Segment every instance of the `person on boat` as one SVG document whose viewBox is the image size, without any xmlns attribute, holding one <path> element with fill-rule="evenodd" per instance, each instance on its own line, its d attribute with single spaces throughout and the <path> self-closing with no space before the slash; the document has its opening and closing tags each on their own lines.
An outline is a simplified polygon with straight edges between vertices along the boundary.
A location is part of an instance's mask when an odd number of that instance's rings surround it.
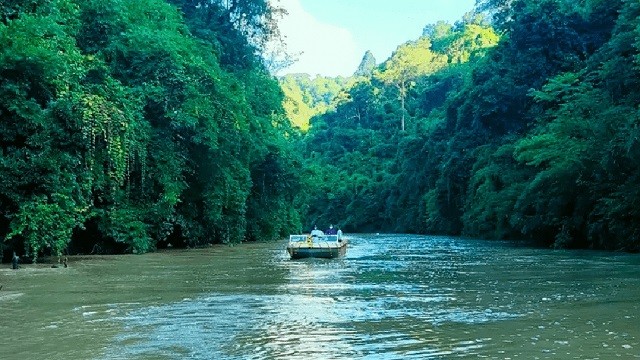
<svg viewBox="0 0 640 360">
<path fill-rule="evenodd" d="M 325 234 L 330 235 L 336 235 L 337 233 L 336 229 L 334 228 L 332 224 L 331 224 L 329 228 L 325 231 Z"/>
<path fill-rule="evenodd" d="M 337 236 L 339 242 L 342 241 L 342 237 L 343 233 L 341 229 L 340 228 L 339 226 L 337 232 L 337 234 L 336 232 Z"/>
<path fill-rule="evenodd" d="M 12 261 L 12 269 L 18 269 L 19 267 L 19 261 L 20 259 L 15 252 L 13 252 Z"/>
<path fill-rule="evenodd" d="M 321 229 L 320 231 L 317 226 L 316 224 L 310 234 L 313 237 L 311 238 L 316 238 L 324 235 L 324 234 Z"/>
</svg>

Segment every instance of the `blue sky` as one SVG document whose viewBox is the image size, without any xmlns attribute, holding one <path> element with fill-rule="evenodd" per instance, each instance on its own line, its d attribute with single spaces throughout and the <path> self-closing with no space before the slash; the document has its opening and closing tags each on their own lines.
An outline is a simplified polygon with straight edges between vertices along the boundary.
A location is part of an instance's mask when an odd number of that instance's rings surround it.
<svg viewBox="0 0 640 360">
<path fill-rule="evenodd" d="M 409 40 L 415 40 L 420 36 L 425 25 L 442 20 L 452 23 L 461 19 L 463 15 L 473 9 L 476 0 L 270 0 L 276 5 L 288 9 L 289 15 L 280 21 L 280 29 L 285 36 L 289 53 L 298 55 L 298 61 L 290 67 L 279 72 L 280 75 L 288 73 L 301 72 L 313 75 L 336 76 L 349 76 L 355 71 L 366 50 L 371 50 L 378 63 L 385 61 L 399 45 Z"/>
</svg>

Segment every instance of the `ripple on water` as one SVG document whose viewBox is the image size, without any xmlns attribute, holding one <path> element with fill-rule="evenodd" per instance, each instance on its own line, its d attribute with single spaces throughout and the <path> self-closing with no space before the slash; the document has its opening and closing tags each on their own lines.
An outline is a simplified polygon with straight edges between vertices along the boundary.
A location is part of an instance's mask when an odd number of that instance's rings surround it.
<svg viewBox="0 0 640 360">
<path fill-rule="evenodd" d="M 228 286 L 227 290 L 188 298 L 176 303 L 141 308 L 126 305 L 78 310 L 97 313 L 86 317 L 121 322 L 125 330 L 115 338 L 106 358 L 139 359 L 213 359 L 436 359 L 457 357 L 502 359 L 549 358 L 562 355 L 568 358 L 612 358 L 618 356 L 633 358 L 638 348 L 638 330 L 620 331 L 635 324 L 638 305 L 624 303 L 623 312 L 609 310 L 610 295 L 622 296 L 621 301 L 628 301 L 629 294 L 612 292 L 607 279 L 590 279 L 587 275 L 611 266 L 609 258 L 592 261 L 587 258 L 570 261 L 567 254 L 535 249 L 515 249 L 505 245 L 430 237 L 372 236 L 368 238 L 353 237 L 347 258 L 330 261 L 290 261 L 278 253 L 263 264 L 251 264 L 251 271 L 241 269 L 226 280 L 225 284 L 241 281 L 242 286 Z M 626 275 L 633 285 L 639 283 L 636 275 Z M 266 274 L 273 274 L 274 268 L 279 277 L 271 282 Z M 609 316 L 611 322 L 602 321 Z"/>
<path fill-rule="evenodd" d="M 107 358 L 148 358 L 159 357 L 178 358 L 188 353 L 190 358 L 200 359 L 215 358 L 233 359 L 262 358 L 335 358 L 363 357 L 378 354 L 401 354 L 405 357 L 436 356 L 473 350 L 480 346 L 481 342 L 462 343 L 442 349 L 441 339 L 433 335 L 433 328 L 446 323 L 461 323 L 470 324 L 502 320 L 515 316 L 504 312 L 482 311 L 454 308 L 448 310 L 444 307 L 431 309 L 432 304 L 446 303 L 456 299 L 446 296 L 412 296 L 361 298 L 353 296 L 324 297 L 307 295 L 241 296 L 220 294 L 206 297 L 185 300 L 179 303 L 133 310 L 118 319 L 125 324 L 127 331 L 116 338 Z"/>
</svg>

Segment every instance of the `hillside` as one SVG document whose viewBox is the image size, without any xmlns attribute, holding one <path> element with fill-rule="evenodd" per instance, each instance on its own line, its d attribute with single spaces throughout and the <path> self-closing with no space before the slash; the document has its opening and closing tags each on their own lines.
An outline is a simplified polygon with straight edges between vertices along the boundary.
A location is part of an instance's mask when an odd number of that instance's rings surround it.
<svg viewBox="0 0 640 360">
<path fill-rule="evenodd" d="M 304 216 L 306 223 L 338 223 L 348 231 L 378 231 L 459 235 L 499 239 L 532 239 L 549 246 L 636 250 L 640 249 L 640 199 L 637 154 L 640 150 L 638 139 L 640 44 L 639 6 L 636 1 L 593 1 L 586 4 L 564 1 L 547 0 L 535 3 L 490 1 L 480 2 L 480 15 L 466 18 L 452 26 L 444 23 L 429 25 L 421 38 L 402 44 L 392 56 L 375 68 L 371 76 L 358 80 L 339 97 L 335 110 L 312 118 L 309 132 L 302 142 L 305 149 L 308 193 L 301 201 L 309 208 Z M 493 14 L 493 22 L 486 22 L 483 14 Z"/>
</svg>

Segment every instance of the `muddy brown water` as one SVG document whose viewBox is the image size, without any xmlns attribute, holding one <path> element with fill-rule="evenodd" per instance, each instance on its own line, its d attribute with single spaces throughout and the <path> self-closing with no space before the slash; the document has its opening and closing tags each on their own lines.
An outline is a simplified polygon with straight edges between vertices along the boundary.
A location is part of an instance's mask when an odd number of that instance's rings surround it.
<svg viewBox="0 0 640 360">
<path fill-rule="evenodd" d="M 289 260 L 284 241 L 192 250 L 177 250 L 140 255 L 73 258 L 69 268 L 51 268 L 43 264 L 12 271 L 11 264 L 1 264 L 0 283 L 0 359 L 410 359 L 640 359 L 640 255 L 586 251 L 558 251 L 517 246 L 504 242 L 491 242 L 442 237 L 395 235 L 353 235 L 345 258 L 329 260 Z"/>
</svg>

